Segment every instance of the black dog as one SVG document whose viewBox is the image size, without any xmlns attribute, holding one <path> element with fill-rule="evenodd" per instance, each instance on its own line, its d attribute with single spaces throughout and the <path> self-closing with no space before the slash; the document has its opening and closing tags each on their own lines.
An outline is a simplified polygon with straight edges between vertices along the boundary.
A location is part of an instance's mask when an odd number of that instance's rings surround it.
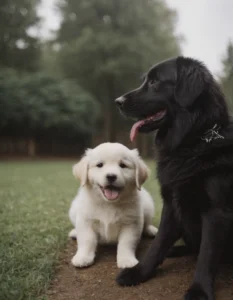
<svg viewBox="0 0 233 300">
<path fill-rule="evenodd" d="M 182 238 L 190 250 L 199 255 L 193 281 L 183 299 L 195 300 L 214 299 L 214 281 L 221 258 L 229 255 L 233 256 L 233 125 L 230 118 L 223 93 L 211 74 L 203 64 L 191 58 L 178 57 L 161 63 L 151 68 L 145 77 L 143 84 L 137 89 L 132 91 L 117 99 L 116 102 L 122 113 L 129 117 L 140 120 L 133 125 L 131 132 L 131 139 L 135 138 L 137 132 L 149 132 L 157 129 L 155 142 L 158 153 L 158 177 L 161 187 L 161 192 L 163 199 L 163 207 L 159 231 L 150 248 L 142 261 L 132 268 L 123 270 L 118 276 L 117 281 L 120 285 L 136 285 L 149 279 L 153 274 L 156 267 L 162 263 L 172 246 L 178 239 Z"/>
</svg>

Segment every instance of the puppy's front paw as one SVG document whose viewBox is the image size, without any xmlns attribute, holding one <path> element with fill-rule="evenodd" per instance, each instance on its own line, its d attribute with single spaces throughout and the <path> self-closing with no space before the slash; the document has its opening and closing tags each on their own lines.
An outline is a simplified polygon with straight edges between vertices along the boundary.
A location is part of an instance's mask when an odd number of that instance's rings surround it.
<svg viewBox="0 0 233 300">
<path fill-rule="evenodd" d="M 145 231 L 146 235 L 150 236 L 148 237 L 153 237 L 157 234 L 158 230 L 155 226 L 151 225 L 148 225 Z"/>
<path fill-rule="evenodd" d="M 138 265 L 138 260 L 133 256 L 121 256 L 123 257 L 118 257 L 117 260 L 117 264 L 118 268 L 123 268 L 121 269 L 127 268 L 131 268 L 135 266 L 137 263 Z"/>
<path fill-rule="evenodd" d="M 133 268 L 127 268 L 121 271 L 117 277 L 116 279 L 117 283 L 121 286 L 134 286 L 139 284 L 143 282 L 143 276 L 142 276 L 140 264 L 136 264 Z"/>
<path fill-rule="evenodd" d="M 93 264 L 94 260 L 94 255 L 89 255 L 77 253 L 76 254 L 72 259 L 71 262 L 73 266 L 81 268 L 87 267 Z"/>
<path fill-rule="evenodd" d="M 185 295 L 184 298 L 184 300 L 214 300 L 214 296 L 212 295 L 207 295 L 213 293 L 208 293 L 204 291 L 204 289 L 200 286 L 202 285 L 197 284 L 193 284 L 188 290 Z"/>
</svg>

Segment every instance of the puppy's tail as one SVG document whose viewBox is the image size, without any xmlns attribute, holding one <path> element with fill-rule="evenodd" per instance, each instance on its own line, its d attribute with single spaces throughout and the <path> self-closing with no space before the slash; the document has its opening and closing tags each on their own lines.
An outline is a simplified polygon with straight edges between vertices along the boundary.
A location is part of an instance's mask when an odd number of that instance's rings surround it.
<svg viewBox="0 0 233 300">
<path fill-rule="evenodd" d="M 189 247 L 185 245 L 181 245 L 177 246 L 173 246 L 169 251 L 167 255 L 167 257 L 172 258 L 176 257 L 189 256 L 193 254 L 193 253 Z"/>
</svg>

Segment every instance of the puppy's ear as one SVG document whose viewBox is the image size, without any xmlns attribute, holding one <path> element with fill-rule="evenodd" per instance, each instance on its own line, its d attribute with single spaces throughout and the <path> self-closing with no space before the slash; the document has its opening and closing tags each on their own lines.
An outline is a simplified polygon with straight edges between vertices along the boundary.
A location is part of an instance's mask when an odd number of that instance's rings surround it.
<svg viewBox="0 0 233 300">
<path fill-rule="evenodd" d="M 204 66 L 201 63 L 191 59 L 186 58 L 185 60 L 184 57 L 181 61 L 177 62 L 177 81 L 175 89 L 175 99 L 182 107 L 186 107 L 191 106 L 201 93 L 203 92 L 205 84 L 205 75 L 206 71 Z"/>
<path fill-rule="evenodd" d="M 135 175 L 136 185 L 139 191 L 140 189 L 141 191 L 141 185 L 145 182 L 148 177 L 149 173 L 149 169 L 144 162 L 140 157 L 137 149 L 132 149 L 134 150 L 131 150 L 133 154 L 135 163 L 136 169 Z"/>
<path fill-rule="evenodd" d="M 87 149 L 84 156 L 82 158 L 78 163 L 73 166 L 73 174 L 75 178 L 80 180 L 81 184 L 81 186 L 84 186 L 86 184 L 88 176 L 89 159 L 89 155 L 91 151 L 91 149 Z"/>
</svg>

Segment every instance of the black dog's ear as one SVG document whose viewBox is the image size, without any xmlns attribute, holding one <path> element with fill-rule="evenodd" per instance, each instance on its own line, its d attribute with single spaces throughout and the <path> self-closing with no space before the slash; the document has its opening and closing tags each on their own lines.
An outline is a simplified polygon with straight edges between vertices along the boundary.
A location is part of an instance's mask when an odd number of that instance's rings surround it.
<svg viewBox="0 0 233 300">
<path fill-rule="evenodd" d="M 178 63 L 177 68 L 177 81 L 175 89 L 175 98 L 176 100 L 181 106 L 186 107 L 191 106 L 198 97 L 203 91 L 204 90 L 205 82 L 204 78 L 205 72 L 203 67 L 200 63 L 190 59 L 185 60 L 185 61 Z"/>
</svg>

